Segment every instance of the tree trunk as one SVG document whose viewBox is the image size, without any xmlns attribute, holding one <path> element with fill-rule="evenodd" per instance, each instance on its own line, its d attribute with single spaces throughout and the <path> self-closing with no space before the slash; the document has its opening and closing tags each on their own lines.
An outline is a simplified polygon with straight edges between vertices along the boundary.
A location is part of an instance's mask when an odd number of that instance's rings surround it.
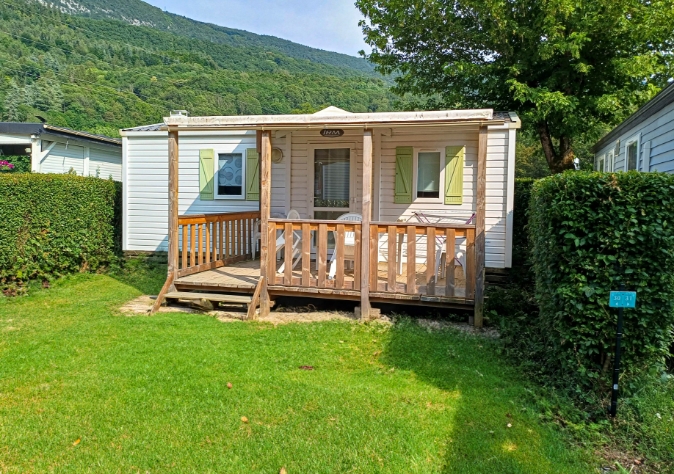
<svg viewBox="0 0 674 474">
<path fill-rule="evenodd" d="M 554 173 L 560 173 L 566 170 L 574 169 L 574 160 L 575 156 L 571 146 L 569 137 L 564 136 L 560 137 L 559 149 L 555 148 L 547 122 L 543 121 L 536 125 L 543 150 L 545 154 L 546 160 L 550 169 Z"/>
</svg>

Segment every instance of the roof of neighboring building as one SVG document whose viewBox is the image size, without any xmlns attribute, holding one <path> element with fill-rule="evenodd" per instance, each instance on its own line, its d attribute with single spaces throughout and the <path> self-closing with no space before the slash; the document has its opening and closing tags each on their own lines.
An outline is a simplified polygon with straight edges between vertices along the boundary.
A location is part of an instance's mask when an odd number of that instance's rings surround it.
<svg viewBox="0 0 674 474">
<path fill-rule="evenodd" d="M 591 152 L 595 153 L 602 149 L 607 145 L 619 138 L 623 133 L 631 128 L 637 123 L 653 115 L 674 102 L 674 82 L 672 82 L 652 99 L 644 105 L 633 114 L 606 135 L 591 148 Z"/>
<path fill-rule="evenodd" d="M 0 122 L 0 134 L 35 135 L 49 134 L 62 136 L 66 138 L 77 138 L 85 140 L 108 144 L 117 146 L 121 146 L 121 140 L 101 135 L 98 135 L 87 132 L 79 131 L 68 128 L 50 125 L 45 123 L 29 123 L 7 122 Z"/>
</svg>

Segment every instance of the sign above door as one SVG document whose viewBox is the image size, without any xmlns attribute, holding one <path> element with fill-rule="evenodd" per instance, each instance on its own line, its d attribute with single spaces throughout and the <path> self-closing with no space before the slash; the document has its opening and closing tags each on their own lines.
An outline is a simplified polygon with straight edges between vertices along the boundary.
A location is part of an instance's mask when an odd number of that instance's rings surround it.
<svg viewBox="0 0 674 474">
<path fill-rule="evenodd" d="M 324 129 L 320 132 L 323 137 L 340 137 L 344 135 L 344 130 L 340 129 Z"/>
</svg>

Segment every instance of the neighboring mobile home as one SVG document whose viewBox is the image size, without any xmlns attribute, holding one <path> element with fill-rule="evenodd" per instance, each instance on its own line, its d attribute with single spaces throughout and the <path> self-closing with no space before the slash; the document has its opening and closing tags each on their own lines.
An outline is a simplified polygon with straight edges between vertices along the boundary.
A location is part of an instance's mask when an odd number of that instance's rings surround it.
<svg viewBox="0 0 674 474">
<path fill-rule="evenodd" d="M 595 155 L 595 171 L 622 171 L 637 170 L 646 172 L 654 171 L 674 173 L 674 83 L 672 83 L 632 115 L 593 146 L 592 151 Z"/>
<path fill-rule="evenodd" d="M 31 171 L 38 173 L 63 173 L 74 172 L 80 176 L 95 176 L 106 179 L 111 178 L 121 182 L 122 154 L 121 140 L 41 123 L 28 123 L 0 122 L 0 153 L 5 156 L 27 155 L 31 157 Z"/>
<path fill-rule="evenodd" d="M 516 128 L 521 127 L 517 114 L 480 110 L 357 114 L 332 107 L 312 115 L 201 117 L 173 115 L 160 124 L 123 130 L 124 198 L 123 248 L 128 252 L 168 252 L 170 271 L 165 291 L 174 299 L 190 298 L 187 291 L 203 290 L 211 294 L 233 292 L 259 295 L 262 313 L 269 310 L 270 297 L 285 295 L 360 300 L 363 317 L 369 317 L 370 301 L 476 308 L 476 325 L 481 323 L 485 267 L 504 269 L 511 266 Z"/>
</svg>

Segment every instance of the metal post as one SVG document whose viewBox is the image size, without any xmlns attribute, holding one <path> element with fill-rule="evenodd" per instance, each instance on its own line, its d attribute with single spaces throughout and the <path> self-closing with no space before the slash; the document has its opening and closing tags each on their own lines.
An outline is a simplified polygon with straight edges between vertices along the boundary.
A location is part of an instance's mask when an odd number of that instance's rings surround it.
<svg viewBox="0 0 674 474">
<path fill-rule="evenodd" d="M 623 315 L 624 309 L 621 307 L 618 312 L 618 316 L 616 338 L 616 346 L 615 351 L 614 366 L 610 414 L 614 418 L 617 414 L 618 388 L 620 370 L 621 342 L 623 331 Z M 620 284 L 620 292 L 625 290 L 624 284 Z"/>
</svg>

